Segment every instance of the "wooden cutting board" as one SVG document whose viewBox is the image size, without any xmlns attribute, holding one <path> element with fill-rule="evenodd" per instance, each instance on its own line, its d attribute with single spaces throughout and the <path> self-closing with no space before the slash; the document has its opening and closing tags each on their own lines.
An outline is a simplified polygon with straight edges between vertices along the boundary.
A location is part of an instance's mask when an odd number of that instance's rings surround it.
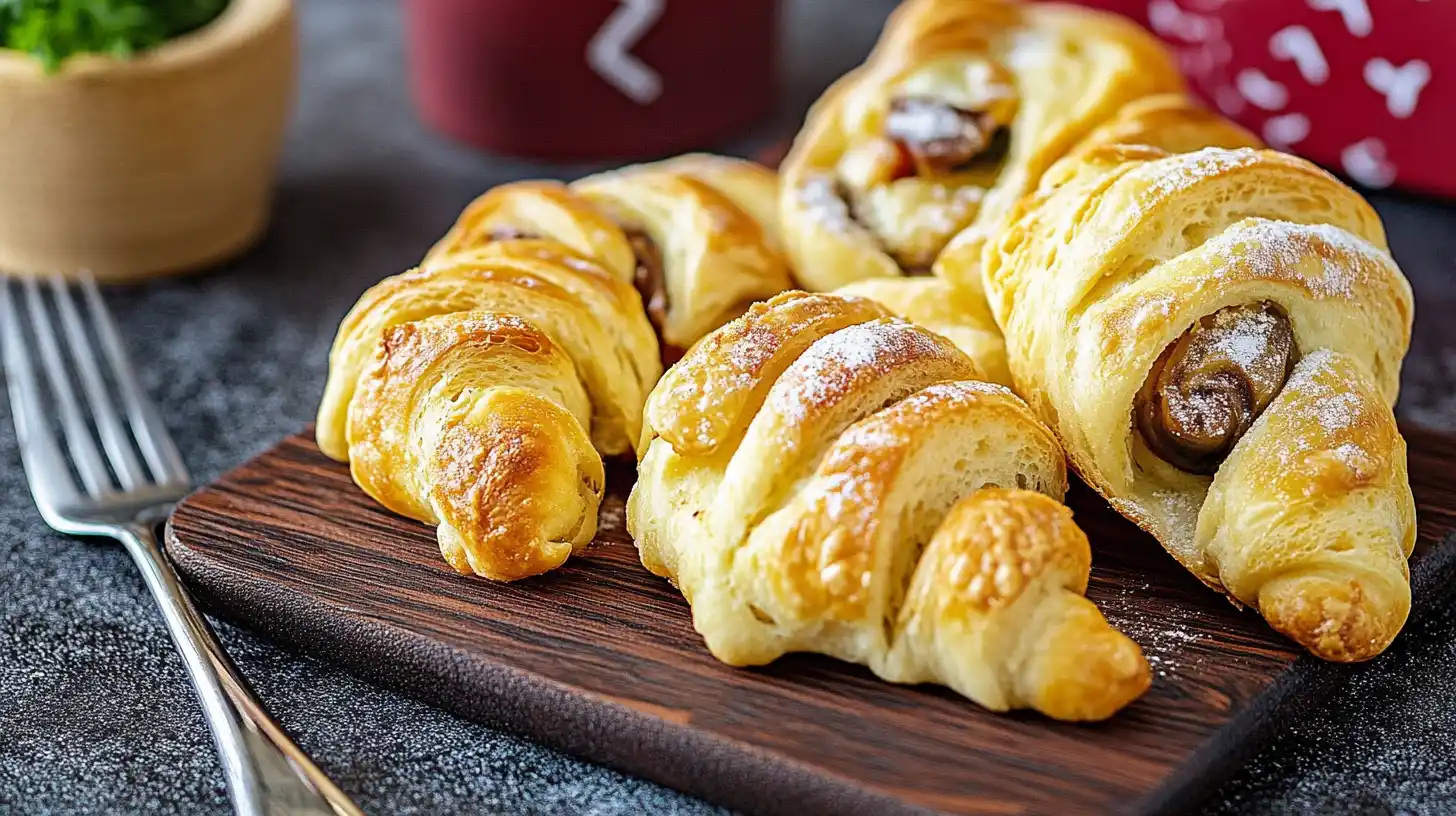
<svg viewBox="0 0 1456 816">
<path fill-rule="evenodd" d="M 942 688 L 890 686 L 861 668 L 814 656 L 791 656 L 763 669 L 733 669 L 713 660 L 692 628 L 687 605 L 671 587 L 642 568 L 623 525 L 623 503 L 633 477 L 629 465 L 612 469 L 598 539 L 589 551 L 548 576 L 505 586 L 455 574 L 441 561 L 431 529 L 385 512 L 354 486 L 345 466 L 324 458 L 308 433 L 296 435 L 185 500 L 169 523 L 167 549 L 204 603 L 227 619 L 462 715 L 508 728 L 544 743 L 743 811 L 794 814 L 1159 812 L 1180 809 L 1226 775 L 1274 714 L 1357 667 L 1332 667 L 1302 656 L 1251 612 L 1241 612 L 1192 578 L 1146 536 L 1079 484 L 1068 499 L 1095 546 L 1090 596 L 1116 625 L 1142 645 L 1155 672 L 1149 694 L 1103 725 L 1067 725 L 1030 714 L 994 715 Z M 1455 438 L 1408 428 L 1411 477 L 1419 510 L 1420 536 L 1412 566 L 1418 613 L 1456 566 Z"/>
</svg>

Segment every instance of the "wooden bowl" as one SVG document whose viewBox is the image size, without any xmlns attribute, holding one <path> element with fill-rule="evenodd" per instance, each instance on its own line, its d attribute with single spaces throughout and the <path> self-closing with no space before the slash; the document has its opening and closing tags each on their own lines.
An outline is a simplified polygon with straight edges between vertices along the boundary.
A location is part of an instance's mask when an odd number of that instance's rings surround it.
<svg viewBox="0 0 1456 816">
<path fill-rule="evenodd" d="M 59 72 L 48 76 L 35 58 L 0 48 L 0 272 L 71 274 L 86 269 L 102 280 L 119 281 L 193 270 L 225 260 L 255 243 L 266 227 L 274 177 L 291 100 L 296 58 L 291 0 L 233 0 L 219 18 L 203 28 L 130 59 L 85 55 L 67 60 Z"/>
</svg>

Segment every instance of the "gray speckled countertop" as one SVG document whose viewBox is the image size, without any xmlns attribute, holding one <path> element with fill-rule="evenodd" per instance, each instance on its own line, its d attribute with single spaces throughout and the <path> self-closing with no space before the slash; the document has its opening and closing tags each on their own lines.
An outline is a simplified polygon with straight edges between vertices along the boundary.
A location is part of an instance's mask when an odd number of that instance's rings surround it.
<svg viewBox="0 0 1456 816">
<path fill-rule="evenodd" d="M 404 88 L 397 4 L 388 0 L 303 0 L 301 14 L 304 63 L 300 98 L 283 169 L 274 228 L 259 250 L 228 268 L 203 277 L 111 293 L 112 305 L 191 466 L 199 478 L 212 478 L 310 420 L 324 377 L 326 350 L 337 321 L 367 285 L 412 263 L 475 193 L 505 180 L 536 175 L 574 175 L 590 168 L 534 165 L 476 155 L 424 133 L 409 110 Z M 44 528 L 25 491 L 7 407 L 0 410 L 0 814 L 208 814 L 228 812 L 212 745 L 163 626 L 124 553 L 113 546 L 67 539 Z M 359 681 L 323 663 L 284 652 L 258 637 L 223 625 L 222 637 L 267 704 L 335 779 L 373 813 L 710 813 L 714 809 L 689 798 L 459 719 Z M 1384 659 L 1352 672 L 1310 713 L 1281 727 L 1275 738 L 1209 800 L 1209 813 L 1286 812 L 1450 813 L 1456 810 L 1456 612 L 1448 602 L 1412 624 Z M 1396 252 L 1418 292 L 1418 337 L 1406 369 L 1405 418 L 1456 430 L 1456 208 L 1434 202 L 1386 196 L 1378 199 Z M 787 0 L 786 91 L 775 119 L 725 149 L 745 153 L 792 129 L 816 92 L 865 53 L 892 2 L 887 0 Z"/>
</svg>

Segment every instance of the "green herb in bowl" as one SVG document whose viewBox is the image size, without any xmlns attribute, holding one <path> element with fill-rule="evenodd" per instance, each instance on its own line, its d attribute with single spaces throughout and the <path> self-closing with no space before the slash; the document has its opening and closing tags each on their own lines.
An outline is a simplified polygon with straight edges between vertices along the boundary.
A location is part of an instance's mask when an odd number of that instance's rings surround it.
<svg viewBox="0 0 1456 816">
<path fill-rule="evenodd" d="M 0 0 L 0 46 L 28 53 L 40 60 L 49 72 L 57 70 L 64 59 L 76 54 L 94 53 L 128 57 L 199 28 L 214 20 L 225 8 L 229 0 Z"/>
</svg>

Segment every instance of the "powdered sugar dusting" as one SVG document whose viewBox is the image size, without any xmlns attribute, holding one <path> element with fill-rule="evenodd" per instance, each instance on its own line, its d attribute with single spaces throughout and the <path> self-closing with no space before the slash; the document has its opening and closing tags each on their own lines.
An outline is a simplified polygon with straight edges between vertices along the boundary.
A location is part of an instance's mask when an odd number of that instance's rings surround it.
<svg viewBox="0 0 1456 816">
<path fill-rule="evenodd" d="M 933 100 L 927 100 L 911 97 L 892 109 L 887 118 L 886 130 L 906 142 L 924 143 L 961 138 L 967 127 L 965 114 L 950 105 Z"/>
<path fill-rule="evenodd" d="M 932 335 L 900 319 L 885 319 L 859 324 L 838 330 L 818 340 L 788 368 L 772 390 L 766 407 L 789 420 L 802 421 L 815 406 L 833 405 L 852 391 L 854 383 L 868 376 L 882 375 L 909 360 L 943 355 L 947 352 Z"/>
<path fill-rule="evenodd" d="M 862 483 L 864 479 L 852 477 L 858 472 L 852 465 L 861 452 L 901 447 L 910 443 L 912 436 L 922 432 L 911 423 L 877 420 L 888 419 L 890 414 L 942 419 L 969 408 L 983 396 L 1013 396 L 1004 386 L 973 380 L 964 380 L 931 385 L 882 410 L 866 420 L 851 426 L 841 436 L 836 448 L 842 461 L 830 461 L 831 466 L 851 476 L 836 475 L 833 491 L 844 496 L 864 496 L 874 487 Z"/>
<path fill-rule="evenodd" d="M 1298 366 L 1286 386 L 1302 395 L 1302 401 L 1310 405 L 1314 417 L 1326 435 L 1343 434 L 1359 423 L 1364 407 L 1361 395 L 1357 392 L 1337 389 L 1317 377 L 1326 367 L 1332 352 L 1320 350 L 1313 353 Z"/>
<path fill-rule="evenodd" d="M 1343 393 L 1332 393 L 1317 403 L 1315 407 L 1314 416 L 1326 433 L 1333 434 L 1353 427 L 1357 422 L 1361 405 L 1360 395 L 1349 392 Z"/>
<path fill-rule="evenodd" d="M 1207 438 L 1227 435 L 1236 427 L 1244 406 L 1239 393 L 1227 390 L 1205 390 L 1185 391 L 1174 389 L 1165 394 L 1165 412 L 1188 434 Z"/>
<path fill-rule="evenodd" d="M 1158 162 L 1151 165 L 1162 170 L 1149 186 L 1143 199 L 1145 206 L 1164 200 L 1206 180 L 1225 173 L 1231 170 L 1258 161 L 1258 152 L 1248 148 L 1228 149 L 1211 147 L 1165 160 L 1176 163 L 1176 171 L 1169 172 L 1159 166 L 1164 162 Z"/>
<path fill-rule="evenodd" d="M 1267 360 L 1271 336 L 1280 326 L 1280 318 L 1267 311 L 1241 311 L 1237 322 L 1233 321 L 1225 311 L 1216 316 L 1216 325 L 1229 330 L 1217 333 L 1211 346 L 1213 350 L 1242 368 L 1252 370 Z"/>
<path fill-rule="evenodd" d="M 853 218 L 847 202 L 842 195 L 834 178 L 828 175 L 821 174 L 808 178 L 800 189 L 798 198 L 805 210 L 826 227 L 833 231 L 843 234 L 851 234 L 859 229 Z"/>
<path fill-rule="evenodd" d="M 974 221 L 985 194 L 985 188 L 972 184 L 954 186 L 915 177 L 909 177 L 865 191 L 855 203 L 853 212 L 858 222 L 871 231 L 903 267 L 929 267 L 950 239 Z"/>
<path fill-rule="evenodd" d="M 1240 258 L 1243 265 L 1252 267 L 1269 277 L 1281 277 L 1286 270 L 1301 270 L 1300 280 L 1311 293 L 1320 298 L 1351 298 L 1370 267 L 1393 263 L 1380 249 L 1339 227 L 1327 224 L 1310 225 L 1266 219 L 1248 219 L 1229 229 L 1212 242 L 1215 251 Z M 1309 274 L 1308 262 L 1312 257 L 1321 263 L 1313 276 Z"/>
<path fill-rule="evenodd" d="M 1331 453 L 1346 467 L 1352 470 L 1358 470 L 1368 463 L 1370 458 L 1363 449 L 1354 443 L 1346 442 L 1334 448 Z"/>
<path fill-rule="evenodd" d="M 1154 594 L 1150 582 L 1138 586 L 1123 585 L 1098 602 L 1099 607 L 1112 625 L 1137 643 L 1143 650 L 1150 667 L 1159 679 L 1178 674 L 1181 667 L 1200 663 L 1203 657 L 1192 647 L 1202 639 L 1202 634 L 1189 627 L 1192 613 L 1184 606 L 1172 605 L 1149 612 L 1148 601 Z"/>
<path fill-rule="evenodd" d="M 975 186 L 967 186 L 948 188 L 943 185 L 936 185 L 932 188 L 931 205 L 922 207 L 911 214 L 920 216 L 921 226 L 938 236 L 944 236 L 947 240 L 961 229 L 969 218 L 973 215 L 985 196 L 985 189 Z"/>
</svg>

